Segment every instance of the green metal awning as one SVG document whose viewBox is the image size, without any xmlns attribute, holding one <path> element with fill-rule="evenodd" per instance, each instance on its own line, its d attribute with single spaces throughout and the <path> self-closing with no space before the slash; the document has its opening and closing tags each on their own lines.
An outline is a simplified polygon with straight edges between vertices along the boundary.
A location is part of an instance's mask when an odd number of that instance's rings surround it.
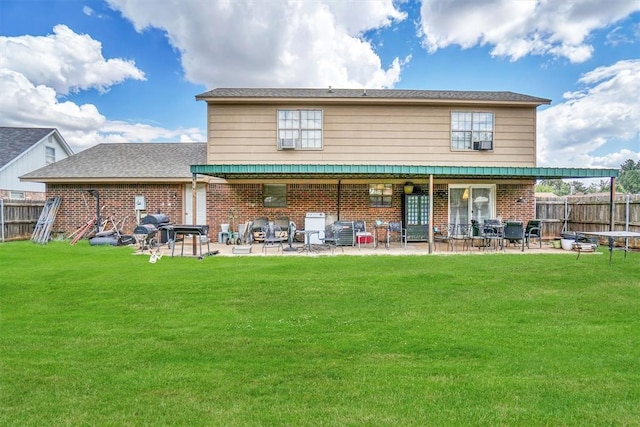
<svg viewBox="0 0 640 427">
<path fill-rule="evenodd" d="M 475 166 L 441 166 L 407 165 L 309 164 L 211 164 L 207 165 L 190 165 L 191 173 L 229 179 L 283 178 L 302 179 L 340 179 L 389 178 L 412 179 L 425 178 L 431 175 L 439 177 L 462 178 L 527 178 L 542 179 L 565 178 L 616 178 L 620 172 L 616 169 L 562 168 Z"/>
</svg>

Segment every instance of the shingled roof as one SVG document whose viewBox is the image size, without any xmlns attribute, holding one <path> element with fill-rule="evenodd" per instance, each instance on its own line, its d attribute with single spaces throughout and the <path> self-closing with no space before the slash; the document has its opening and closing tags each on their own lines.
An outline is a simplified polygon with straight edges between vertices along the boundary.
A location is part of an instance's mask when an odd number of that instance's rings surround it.
<svg viewBox="0 0 640 427">
<path fill-rule="evenodd" d="M 191 180 L 190 164 L 206 164 L 206 143 L 104 143 L 92 147 L 60 161 L 26 174 L 20 178 L 27 181 L 50 182 L 81 182 L 100 181 L 129 182 L 151 181 L 158 182 L 179 182 Z"/>
<path fill-rule="evenodd" d="M 19 156 L 30 148 L 55 131 L 55 128 L 31 128 L 9 127 L 0 127 L 0 169 Z"/>
<path fill-rule="evenodd" d="M 414 101 L 440 101 L 494 102 L 505 103 L 524 103 L 540 105 L 552 102 L 547 99 L 506 91 L 459 91 L 425 90 L 379 89 L 336 89 L 328 88 L 324 89 L 310 88 L 217 88 L 196 96 L 196 100 L 218 100 L 226 98 L 231 98 L 235 99 L 242 98 L 265 99 L 284 98 L 294 99 L 309 98 L 345 100 L 358 100 L 371 99 L 397 101 L 401 100 Z"/>
</svg>

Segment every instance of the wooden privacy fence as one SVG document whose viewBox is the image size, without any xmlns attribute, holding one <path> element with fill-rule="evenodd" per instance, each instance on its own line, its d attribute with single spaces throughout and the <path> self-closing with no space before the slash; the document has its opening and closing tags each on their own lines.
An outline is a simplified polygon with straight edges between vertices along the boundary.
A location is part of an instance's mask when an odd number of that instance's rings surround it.
<svg viewBox="0 0 640 427">
<path fill-rule="evenodd" d="M 45 201 L 34 201 L 10 200 L 0 199 L 0 242 L 16 240 L 29 240 L 37 223 Z"/>
<path fill-rule="evenodd" d="M 610 195 L 589 195 L 558 197 L 544 197 L 536 198 L 536 218 L 543 220 L 542 232 L 545 238 L 559 238 L 562 231 L 608 231 L 610 227 L 610 218 L 611 212 Z M 640 194 L 631 195 L 621 194 L 615 196 L 614 205 L 614 230 L 625 230 L 640 232 Z M 640 243 L 637 238 L 629 240 L 629 247 L 640 248 Z"/>
</svg>

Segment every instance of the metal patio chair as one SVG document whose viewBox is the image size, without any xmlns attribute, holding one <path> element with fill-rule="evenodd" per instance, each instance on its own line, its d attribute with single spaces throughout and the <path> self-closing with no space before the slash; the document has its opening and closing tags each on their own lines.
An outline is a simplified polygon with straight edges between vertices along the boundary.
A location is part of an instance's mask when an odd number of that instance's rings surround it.
<svg viewBox="0 0 640 427">
<path fill-rule="evenodd" d="M 386 243 L 385 245 L 388 250 L 390 248 L 391 234 L 396 233 L 398 234 L 401 246 L 406 249 L 407 241 L 407 237 L 406 228 L 403 228 L 402 221 L 389 221 L 388 225 L 386 237 Z"/>
<path fill-rule="evenodd" d="M 539 247 L 542 248 L 542 243 L 541 220 L 534 219 L 536 220 L 530 220 L 527 224 L 525 230 L 524 236 L 527 248 L 530 248 L 530 242 L 532 238 L 537 238 L 539 243 Z"/>
<path fill-rule="evenodd" d="M 262 228 L 263 239 L 263 245 L 262 250 L 266 255 L 268 247 L 276 247 L 278 251 L 283 251 L 283 242 L 286 240 L 282 238 L 282 229 L 278 226 L 274 224 L 268 224 Z"/>
</svg>

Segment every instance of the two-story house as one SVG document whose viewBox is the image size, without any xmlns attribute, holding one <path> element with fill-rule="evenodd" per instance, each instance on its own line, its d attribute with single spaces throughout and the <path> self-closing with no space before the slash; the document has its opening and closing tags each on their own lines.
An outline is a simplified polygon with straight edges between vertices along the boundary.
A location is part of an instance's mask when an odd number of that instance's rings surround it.
<svg viewBox="0 0 640 427">
<path fill-rule="evenodd" d="M 287 217 L 298 224 L 303 224 L 306 212 L 324 212 L 328 220 L 364 220 L 369 224 L 378 221 L 405 221 L 405 227 L 416 221 L 416 209 L 420 226 L 409 239 L 427 240 L 430 228 L 450 223 L 467 223 L 492 218 L 529 220 L 535 217 L 534 186 L 537 178 L 616 177 L 617 171 L 608 169 L 538 168 L 536 161 L 536 109 L 551 100 L 510 92 L 387 90 L 219 88 L 195 97 L 207 103 L 207 164 L 190 166 L 194 177 L 204 175 L 218 178 L 209 184 L 207 207 L 209 221 L 213 224 L 226 223 L 230 212 L 240 219 Z"/>
<path fill-rule="evenodd" d="M 377 221 L 402 221 L 409 230 L 409 240 L 431 241 L 433 229 L 452 222 L 461 224 L 497 217 L 526 221 L 535 217 L 534 184 L 539 178 L 616 178 L 617 169 L 541 168 L 536 163 L 536 112 L 539 105 L 549 104 L 550 100 L 508 92 L 459 92 L 408 90 L 279 89 L 218 89 L 195 96 L 207 104 L 207 143 L 102 144 L 23 176 L 22 181 L 47 183 L 47 197 L 57 196 L 63 199 L 54 228 L 70 233 L 95 215 L 95 202 L 87 189 L 98 191 L 104 214 L 118 219 L 130 218 L 125 233 L 133 230 L 136 214 L 166 213 L 175 224 L 208 224 L 211 238 L 215 240 L 222 224 L 238 225 L 259 218 L 288 218 L 303 229 L 308 214 L 324 214 L 327 223 L 334 221 L 366 221 L 369 227 Z M 144 198 L 144 211 L 135 204 Z"/>
</svg>

